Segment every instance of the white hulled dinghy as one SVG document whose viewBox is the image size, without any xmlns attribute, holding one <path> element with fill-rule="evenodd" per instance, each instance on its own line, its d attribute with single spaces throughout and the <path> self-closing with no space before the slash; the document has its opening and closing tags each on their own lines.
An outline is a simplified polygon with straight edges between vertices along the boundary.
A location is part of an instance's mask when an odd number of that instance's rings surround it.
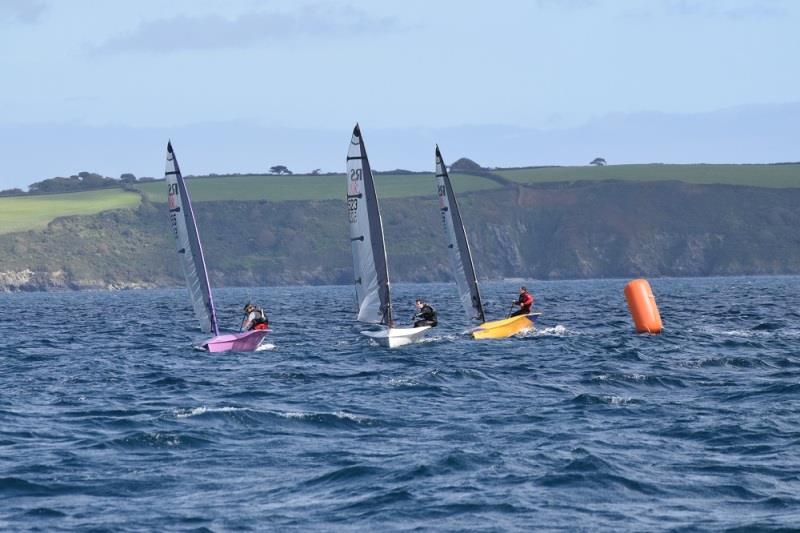
<svg viewBox="0 0 800 533">
<path fill-rule="evenodd" d="M 382 221 L 373 178 L 359 126 L 357 123 L 352 135 L 347 157 L 347 207 L 354 267 L 354 280 L 358 309 L 357 321 L 375 325 L 375 329 L 365 330 L 362 334 L 389 348 L 399 347 L 417 342 L 430 330 L 430 326 L 403 328 L 394 327 L 390 294 L 390 285 Z"/>
<path fill-rule="evenodd" d="M 447 170 L 437 144 L 436 149 L 436 171 L 437 187 L 443 226 L 452 267 L 460 298 L 469 322 L 474 327 L 469 331 L 473 338 L 478 339 L 509 337 L 533 329 L 535 320 L 542 313 L 533 313 L 492 321 L 486 321 L 470 248 L 458 205 Z"/>
<path fill-rule="evenodd" d="M 203 341 L 199 347 L 210 352 L 239 351 L 255 351 L 267 335 L 268 330 L 255 330 L 242 333 L 220 334 L 218 323 L 201 244 L 189 195 L 170 141 L 167 147 L 165 177 L 168 190 L 168 199 L 169 219 L 195 314 L 204 333 L 213 333 L 214 337 Z"/>
</svg>

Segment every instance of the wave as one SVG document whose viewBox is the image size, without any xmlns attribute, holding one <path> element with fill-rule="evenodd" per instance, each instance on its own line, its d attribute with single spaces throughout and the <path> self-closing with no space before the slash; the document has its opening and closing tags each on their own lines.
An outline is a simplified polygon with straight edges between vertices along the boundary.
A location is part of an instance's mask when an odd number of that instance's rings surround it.
<svg viewBox="0 0 800 533">
<path fill-rule="evenodd" d="M 278 411 L 270 411 L 276 416 L 291 420 L 298 420 L 304 422 L 309 422 L 318 425 L 336 427 L 373 426 L 379 423 L 376 419 L 343 411 L 329 412 Z"/>
<path fill-rule="evenodd" d="M 629 475 L 622 469 L 581 448 L 572 451 L 573 458 L 556 470 L 539 477 L 535 482 L 546 487 L 569 487 L 573 489 L 582 491 L 593 490 L 613 491 L 621 489 L 652 497 L 664 494 L 664 491 L 651 482 L 635 478 Z"/>
<path fill-rule="evenodd" d="M 184 434 L 175 432 L 145 431 L 136 431 L 127 435 L 113 439 L 106 443 L 100 443 L 92 447 L 103 448 L 107 446 L 126 449 L 141 449 L 162 448 L 166 449 L 173 448 L 187 449 L 202 448 L 207 446 L 211 443 L 208 439 L 193 435 Z"/>
<path fill-rule="evenodd" d="M 335 469 L 318 476 L 305 481 L 303 484 L 307 487 L 312 487 L 322 485 L 335 485 L 338 489 L 342 484 L 357 483 L 362 483 L 367 479 L 381 477 L 386 471 L 382 468 L 372 466 L 360 465 L 349 465 L 344 467 Z"/>
<path fill-rule="evenodd" d="M 582 393 L 569 400 L 572 404 L 585 406 L 602 404 L 616 406 L 620 406 L 640 404 L 645 403 L 640 400 L 629 397 L 617 395 L 599 395 L 587 393 Z"/>
<path fill-rule="evenodd" d="M 373 426 L 379 423 L 376 419 L 342 410 L 331 412 L 284 411 L 276 410 L 260 410 L 247 407 L 229 406 L 214 407 L 200 406 L 198 407 L 177 409 L 173 411 L 173 416 L 179 420 L 183 420 L 196 418 L 203 419 L 221 418 L 227 420 L 231 420 L 249 427 L 269 426 L 270 421 L 281 420 L 298 421 L 317 425 L 335 427 Z"/>
<path fill-rule="evenodd" d="M 71 485 L 51 483 L 47 484 L 32 482 L 21 478 L 13 477 L 4 477 L 0 479 L 0 494 L 3 498 L 20 497 L 49 497 L 62 494 L 69 494 L 81 492 L 78 487 Z"/>
<path fill-rule="evenodd" d="M 658 387 L 670 389 L 679 388 L 685 388 L 688 386 L 687 382 L 680 378 L 668 376 L 651 376 L 635 372 L 630 373 L 606 373 L 594 375 L 583 382 L 592 383 L 597 383 L 605 385 L 619 385 L 627 387 L 639 386 L 652 387 Z"/>
<path fill-rule="evenodd" d="M 237 407 L 225 407 L 211 408 L 204 406 L 188 409 L 179 409 L 174 412 L 176 418 L 188 418 L 203 415 L 207 413 L 227 413 L 243 411 L 251 411 L 247 408 Z"/>
</svg>

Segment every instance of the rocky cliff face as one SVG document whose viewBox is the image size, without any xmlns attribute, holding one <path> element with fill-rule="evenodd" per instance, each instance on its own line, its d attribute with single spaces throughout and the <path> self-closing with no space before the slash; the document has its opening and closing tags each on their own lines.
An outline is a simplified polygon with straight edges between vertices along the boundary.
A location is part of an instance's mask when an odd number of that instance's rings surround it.
<svg viewBox="0 0 800 533">
<path fill-rule="evenodd" d="M 748 187 L 691 185 L 677 182 L 646 183 L 596 182 L 518 187 L 464 195 L 459 200 L 481 280 L 509 277 L 546 279 L 647 276 L 685 276 L 800 273 L 800 209 L 800 189 L 765 189 Z M 92 216 L 68 217 L 53 221 L 46 230 L 0 235 L 0 290 L 116 289 L 182 285 L 182 279 L 167 226 L 164 204 L 144 204 L 139 209 L 108 212 Z M 349 284 L 353 280 L 344 201 L 299 202 L 203 202 L 195 206 L 213 286 L 306 284 Z M 437 204 L 434 198 L 383 199 L 382 204 L 392 280 L 396 281 L 451 280 Z"/>
</svg>

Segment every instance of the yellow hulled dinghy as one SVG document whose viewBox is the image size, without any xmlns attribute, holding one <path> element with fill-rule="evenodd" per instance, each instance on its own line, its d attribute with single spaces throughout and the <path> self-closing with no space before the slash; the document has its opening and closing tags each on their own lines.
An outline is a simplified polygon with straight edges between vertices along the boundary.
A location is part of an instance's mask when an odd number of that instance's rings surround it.
<svg viewBox="0 0 800 533">
<path fill-rule="evenodd" d="M 503 319 L 485 322 L 470 332 L 474 339 L 490 339 L 505 338 L 524 333 L 534 329 L 534 321 L 542 314 L 537 312 L 524 315 L 520 315 Z"/>
<path fill-rule="evenodd" d="M 436 171 L 437 187 L 443 226 L 453 271 L 462 305 L 470 322 L 479 325 L 468 331 L 474 339 L 486 339 L 507 338 L 533 329 L 535 320 L 542 313 L 532 313 L 491 321 L 486 321 L 470 248 L 461 216 L 448 173 L 438 146 L 436 146 Z"/>
</svg>

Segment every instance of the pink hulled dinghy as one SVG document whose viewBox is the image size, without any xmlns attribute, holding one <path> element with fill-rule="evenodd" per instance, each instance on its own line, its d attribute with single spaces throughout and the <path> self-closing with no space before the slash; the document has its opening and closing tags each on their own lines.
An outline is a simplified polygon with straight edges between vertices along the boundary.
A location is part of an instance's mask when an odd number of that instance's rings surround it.
<svg viewBox="0 0 800 533">
<path fill-rule="evenodd" d="M 207 351 L 212 352 L 239 351 L 253 351 L 257 349 L 267 335 L 269 330 L 254 330 L 246 332 L 231 334 L 224 334 L 216 336 L 204 342 L 200 347 Z"/>
<path fill-rule="evenodd" d="M 257 349 L 270 330 L 256 330 L 245 332 L 226 334 L 220 333 L 202 248 L 189 195 L 170 141 L 167 148 L 165 176 L 168 192 L 169 219 L 177 247 L 177 252 L 180 258 L 195 314 L 200 324 L 201 330 L 206 333 L 213 333 L 214 337 L 201 343 L 200 347 L 210 352 L 239 351 L 253 351 Z"/>
</svg>

